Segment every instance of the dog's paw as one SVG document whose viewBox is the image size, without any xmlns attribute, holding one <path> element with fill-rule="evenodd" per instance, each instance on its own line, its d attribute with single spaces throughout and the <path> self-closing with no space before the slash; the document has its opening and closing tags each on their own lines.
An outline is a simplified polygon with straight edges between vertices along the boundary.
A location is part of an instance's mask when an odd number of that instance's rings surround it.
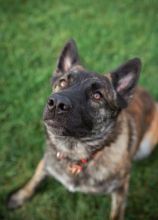
<svg viewBox="0 0 158 220">
<path fill-rule="evenodd" d="M 20 191 L 18 191 L 14 193 L 9 196 L 7 200 L 7 208 L 9 209 L 13 209 L 11 210 L 18 208 L 22 206 L 25 201 L 24 197 L 22 196 L 22 192 Z"/>
</svg>

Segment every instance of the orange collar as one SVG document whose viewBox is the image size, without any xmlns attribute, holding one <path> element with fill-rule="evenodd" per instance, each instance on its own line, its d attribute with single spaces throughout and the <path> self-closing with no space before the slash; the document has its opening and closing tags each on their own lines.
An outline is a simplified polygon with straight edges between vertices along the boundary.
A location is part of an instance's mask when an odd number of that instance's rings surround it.
<svg viewBox="0 0 158 220">
<path fill-rule="evenodd" d="M 71 174 L 76 175 L 80 174 L 83 170 L 86 164 L 95 156 L 97 152 L 95 152 L 90 158 L 86 159 L 82 158 L 78 161 L 76 163 L 72 163 L 68 166 L 68 170 Z M 57 152 L 56 156 L 58 160 L 63 160 L 68 158 L 62 153 L 60 152 Z"/>
</svg>

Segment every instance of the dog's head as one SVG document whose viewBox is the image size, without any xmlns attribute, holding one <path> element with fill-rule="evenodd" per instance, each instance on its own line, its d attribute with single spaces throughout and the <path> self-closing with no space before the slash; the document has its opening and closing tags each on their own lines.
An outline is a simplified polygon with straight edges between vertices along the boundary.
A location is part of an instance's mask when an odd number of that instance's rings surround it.
<svg viewBox="0 0 158 220">
<path fill-rule="evenodd" d="M 44 111 L 44 121 L 46 125 L 52 133 L 61 136 L 67 136 L 77 138 L 83 138 L 95 136 L 102 134 L 106 134 L 114 125 L 120 112 L 124 108 L 126 108 L 130 100 L 139 77 L 140 67 L 140 60 L 136 58 L 130 60 L 115 70 L 105 75 L 99 75 L 94 72 L 88 71 L 80 64 L 79 58 L 75 42 L 71 39 L 64 47 L 59 58 L 56 71 L 53 75 L 52 84 L 53 91 L 49 98 Z"/>
</svg>

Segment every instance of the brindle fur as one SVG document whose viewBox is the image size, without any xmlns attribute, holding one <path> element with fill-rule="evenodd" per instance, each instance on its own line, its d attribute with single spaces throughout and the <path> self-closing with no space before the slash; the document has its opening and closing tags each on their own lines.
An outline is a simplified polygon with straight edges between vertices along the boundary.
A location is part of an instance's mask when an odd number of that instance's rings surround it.
<svg viewBox="0 0 158 220">
<path fill-rule="evenodd" d="M 56 71 L 53 80 L 53 94 L 62 94 L 73 99 L 74 94 L 76 94 L 74 100 L 75 106 L 71 111 L 71 115 L 62 116 L 55 116 L 55 112 L 51 112 L 46 105 L 44 113 L 44 120 L 46 129 L 47 143 L 47 147 L 43 158 L 39 164 L 32 179 L 21 189 L 9 197 L 8 208 L 16 208 L 20 206 L 33 195 L 37 187 L 46 176 L 53 176 L 63 184 L 66 188 L 72 192 L 79 191 L 86 193 L 112 194 L 112 206 L 110 220 L 123 220 L 130 175 L 131 163 L 133 158 L 137 159 L 145 157 L 151 152 L 158 141 L 158 107 L 146 91 L 136 86 L 140 70 L 140 62 L 138 58 L 129 61 L 114 71 L 104 76 L 100 76 L 94 73 L 89 72 L 83 68 L 80 64 L 75 44 L 72 39 L 65 45 L 58 62 Z M 96 82 L 102 84 L 99 88 L 106 100 L 106 104 L 93 102 L 89 97 L 88 102 L 83 102 L 84 93 L 81 94 L 87 85 L 91 85 Z M 75 175 L 70 170 L 70 166 L 74 166 L 83 158 L 89 158 L 88 162 L 83 166 L 83 170 Z M 61 89 L 58 82 L 62 79 L 70 80 L 67 89 Z M 73 75 L 77 74 L 77 81 L 73 84 L 73 79 L 69 78 Z M 63 159 L 59 159 L 56 155 L 60 152 L 64 155 Z M 51 119 L 61 123 L 54 126 L 50 120 Z M 82 112 L 84 119 L 84 123 L 80 117 L 80 112 Z M 79 98 L 80 106 L 75 100 Z M 78 123 L 83 126 L 77 127 Z"/>
</svg>

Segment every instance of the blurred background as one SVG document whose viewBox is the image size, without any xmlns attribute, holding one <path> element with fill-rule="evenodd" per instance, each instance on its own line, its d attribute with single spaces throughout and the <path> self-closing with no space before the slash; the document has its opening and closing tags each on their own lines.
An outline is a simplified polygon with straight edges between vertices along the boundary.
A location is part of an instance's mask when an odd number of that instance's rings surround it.
<svg viewBox="0 0 158 220">
<path fill-rule="evenodd" d="M 83 195 L 79 193 L 75 194 L 69 193 L 63 186 L 52 179 L 48 180 L 40 189 L 37 195 L 23 207 L 15 211 L 8 211 L 5 206 L 5 201 L 7 196 L 10 191 L 24 183 L 27 179 L 31 177 L 36 166 L 43 154 L 45 142 L 42 120 L 42 114 L 45 102 L 51 91 L 50 80 L 52 72 L 55 67 L 56 61 L 60 51 L 64 44 L 68 39 L 73 37 L 77 42 L 80 54 L 89 69 L 104 73 L 116 67 L 128 59 L 137 56 L 141 58 L 143 65 L 140 83 L 151 93 L 154 98 L 158 100 L 158 51 L 157 47 L 158 31 L 158 0 L 147 0 L 137 1 L 129 0 L 123 1 L 119 0 L 115 1 L 101 0 L 96 1 L 88 0 L 69 0 L 65 1 L 51 0 L 44 1 L 40 0 L 0 0 L 0 110 L 0 130 L 0 220 L 7 220 L 95 220 L 108 219 L 110 206 L 110 198 L 102 196 Z M 158 149 L 147 159 L 138 163 L 134 163 L 133 168 L 126 215 L 127 220 L 158 220 Z"/>
</svg>

